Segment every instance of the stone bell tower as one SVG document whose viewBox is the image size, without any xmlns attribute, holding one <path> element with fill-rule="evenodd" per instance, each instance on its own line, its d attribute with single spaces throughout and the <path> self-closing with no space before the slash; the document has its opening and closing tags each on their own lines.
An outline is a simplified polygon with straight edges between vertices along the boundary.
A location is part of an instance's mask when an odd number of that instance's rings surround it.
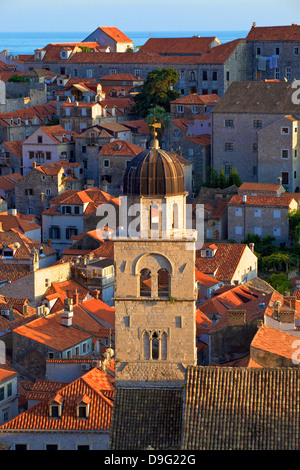
<svg viewBox="0 0 300 470">
<path fill-rule="evenodd" d="M 196 365 L 195 322 L 195 251 L 196 231 L 186 229 L 185 214 L 186 193 L 182 166 L 173 154 L 160 149 L 155 132 L 151 148 L 143 151 L 131 161 L 124 178 L 124 193 L 121 204 L 121 212 L 123 216 L 123 230 L 120 236 L 114 238 L 115 274 L 115 369 L 116 386 L 133 388 L 154 387 L 181 387 L 184 381 L 186 366 Z"/>
</svg>

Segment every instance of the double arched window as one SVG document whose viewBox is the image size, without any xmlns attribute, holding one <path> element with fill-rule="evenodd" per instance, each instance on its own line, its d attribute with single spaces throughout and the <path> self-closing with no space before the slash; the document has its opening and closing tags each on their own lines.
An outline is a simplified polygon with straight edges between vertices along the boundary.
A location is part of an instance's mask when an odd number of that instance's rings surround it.
<svg viewBox="0 0 300 470">
<path fill-rule="evenodd" d="M 140 296 L 143 297 L 151 297 L 151 272 L 149 269 L 145 268 L 141 270 L 140 275 Z"/>
<path fill-rule="evenodd" d="M 162 268 L 157 271 L 156 275 L 155 284 L 157 287 L 157 296 L 154 293 L 153 297 L 170 297 L 170 277 L 169 273 L 167 269 Z M 140 297 L 152 297 L 152 289 L 153 287 L 151 277 L 151 272 L 148 268 L 143 268 L 140 273 Z"/>
</svg>

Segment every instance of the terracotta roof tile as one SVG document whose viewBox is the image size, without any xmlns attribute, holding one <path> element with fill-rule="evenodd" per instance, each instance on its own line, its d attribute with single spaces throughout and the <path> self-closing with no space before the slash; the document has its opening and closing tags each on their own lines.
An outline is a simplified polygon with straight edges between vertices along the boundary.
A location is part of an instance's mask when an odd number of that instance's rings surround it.
<svg viewBox="0 0 300 470">
<path fill-rule="evenodd" d="M 220 99 L 218 95 L 214 94 L 200 95 L 196 93 L 192 93 L 184 96 L 170 102 L 172 103 L 169 104 L 178 104 L 199 105 L 214 106 Z"/>
<path fill-rule="evenodd" d="M 216 243 L 218 248 L 216 253 L 212 258 L 205 257 L 201 257 L 201 250 L 205 250 L 209 247 L 210 243 L 204 243 L 202 248 L 196 252 L 196 267 L 202 272 L 206 274 L 211 275 L 215 272 L 215 276 L 221 281 L 231 282 L 238 265 L 243 255 L 247 245 L 241 244 L 220 243 Z"/>
<path fill-rule="evenodd" d="M 145 148 L 123 140 L 115 140 L 107 144 L 103 145 L 99 153 L 99 155 L 104 155 L 129 156 L 135 156 L 139 154 L 141 152 L 145 150 Z"/>
<path fill-rule="evenodd" d="M 163 389 L 126 389 L 116 388 L 114 403 L 114 411 L 111 432 L 111 450 L 144 450 L 150 445 L 153 449 L 168 450 L 180 449 L 182 422 L 183 396 L 183 390 Z"/>
<path fill-rule="evenodd" d="M 111 400 L 105 396 L 101 389 L 103 383 L 103 377 L 104 373 L 100 370 L 95 368 L 73 382 L 58 390 L 58 392 L 63 402 L 61 418 L 51 418 L 49 415 L 49 405 L 46 399 L 44 400 L 0 427 L 0 432 L 3 433 L 7 430 L 31 430 L 60 431 L 64 430 L 97 431 L 110 431 L 113 405 Z M 85 419 L 78 419 L 76 413 L 76 407 L 78 398 L 82 396 L 87 396 L 90 400 L 90 408 L 89 417 Z"/>
<path fill-rule="evenodd" d="M 194 37 L 182 38 L 149 38 L 145 44 L 140 48 L 145 52 L 155 52 L 161 54 L 183 54 L 187 55 L 192 54 L 200 54 L 208 50 L 210 46 L 217 38 L 215 37 L 206 37 L 192 36 Z"/>
<path fill-rule="evenodd" d="M 300 450 L 299 440 L 300 400 L 298 391 L 300 384 L 300 368 L 280 368 L 200 367 L 188 367 L 183 423 L 182 450 L 192 451 L 207 450 Z"/>
<path fill-rule="evenodd" d="M 297 336 L 263 325 L 258 330 L 251 343 L 251 348 L 259 349 L 260 350 L 269 352 L 269 353 L 291 359 L 296 349 L 292 347 L 295 341 L 299 341 L 299 336 Z"/>
<path fill-rule="evenodd" d="M 233 195 L 228 204 L 231 205 L 235 205 L 233 204 L 240 205 L 242 204 L 258 206 L 279 207 L 289 207 L 294 199 L 291 197 L 287 197 L 281 198 L 283 197 L 251 196 L 247 196 L 246 202 L 244 204 L 242 195 Z"/>
<path fill-rule="evenodd" d="M 285 41 L 300 41 L 300 26 L 296 24 L 285 26 L 267 26 L 259 27 L 255 26 L 251 28 L 247 36 L 246 37 L 247 41 L 280 41 L 278 42 Z"/>
</svg>

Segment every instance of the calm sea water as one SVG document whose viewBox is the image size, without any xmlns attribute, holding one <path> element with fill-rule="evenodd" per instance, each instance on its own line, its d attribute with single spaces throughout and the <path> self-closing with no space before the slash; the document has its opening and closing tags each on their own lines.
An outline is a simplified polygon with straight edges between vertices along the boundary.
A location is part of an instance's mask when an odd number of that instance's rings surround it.
<svg viewBox="0 0 300 470">
<path fill-rule="evenodd" d="M 9 32 L 0 32 L 0 52 L 4 49 L 8 49 L 10 54 L 14 55 L 21 54 L 33 54 L 35 49 L 43 47 L 50 43 L 75 42 L 83 41 L 92 31 L 89 32 Z M 134 43 L 134 47 L 142 46 L 147 41 L 150 36 L 154 38 L 181 37 L 190 37 L 194 35 L 207 36 L 217 36 L 219 40 L 223 43 L 239 38 L 243 38 L 247 35 L 248 31 L 157 31 L 153 32 L 149 31 L 142 32 L 136 31 L 123 31 Z"/>
</svg>

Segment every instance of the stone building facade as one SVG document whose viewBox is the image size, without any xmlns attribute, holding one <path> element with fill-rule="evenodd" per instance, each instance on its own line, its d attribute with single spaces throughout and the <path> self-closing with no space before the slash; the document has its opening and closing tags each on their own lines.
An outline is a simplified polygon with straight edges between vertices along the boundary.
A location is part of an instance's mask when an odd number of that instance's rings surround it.
<svg viewBox="0 0 300 470">
<path fill-rule="evenodd" d="M 296 24 L 285 26 L 257 27 L 254 23 L 246 38 L 247 44 L 247 57 L 248 79 L 251 80 L 283 80 L 285 79 L 289 81 L 299 77 L 300 73 L 300 66 L 299 62 L 300 50 L 300 26 Z"/>
<path fill-rule="evenodd" d="M 222 99 L 212 110 L 212 165 L 218 172 L 222 166 L 227 176 L 234 167 L 243 181 L 265 183 L 276 182 L 278 177 L 288 177 L 289 185 L 293 190 L 299 185 L 298 180 L 299 176 L 298 167 L 298 142 L 296 130 L 298 106 L 293 100 L 294 89 L 291 83 L 281 82 L 237 82 L 232 84 Z M 284 128 L 289 128 L 289 133 L 281 133 Z M 284 116 L 291 116 L 283 121 Z M 283 153 L 282 150 L 289 150 Z"/>
<path fill-rule="evenodd" d="M 289 237 L 289 230 L 288 215 L 290 211 L 298 209 L 298 205 L 295 199 L 286 197 L 263 197 L 234 195 L 228 203 L 228 238 L 240 242 L 247 237 L 248 234 L 254 234 L 263 237 L 269 236 L 274 237 L 276 243 L 288 244 L 290 240 Z"/>
</svg>

